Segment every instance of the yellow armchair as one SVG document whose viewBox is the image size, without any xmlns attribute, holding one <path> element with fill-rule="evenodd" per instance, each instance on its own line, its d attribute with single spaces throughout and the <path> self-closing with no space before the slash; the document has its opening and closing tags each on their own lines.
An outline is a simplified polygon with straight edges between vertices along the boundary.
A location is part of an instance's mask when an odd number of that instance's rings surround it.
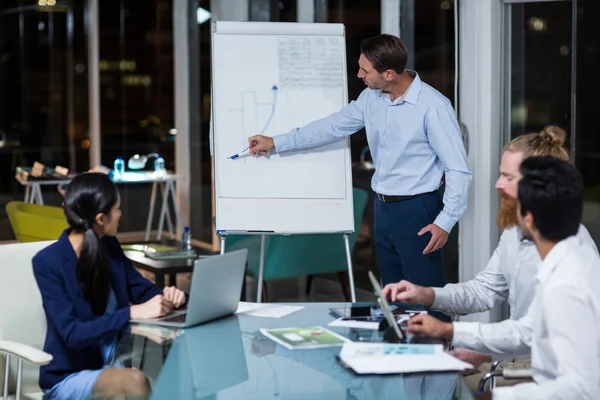
<svg viewBox="0 0 600 400">
<path fill-rule="evenodd" d="M 68 226 L 64 213 L 61 207 L 32 204 L 19 201 L 11 201 L 6 206 L 6 211 L 16 239 L 22 242 L 31 242 L 51 240 L 57 240 L 60 235 Z"/>
</svg>

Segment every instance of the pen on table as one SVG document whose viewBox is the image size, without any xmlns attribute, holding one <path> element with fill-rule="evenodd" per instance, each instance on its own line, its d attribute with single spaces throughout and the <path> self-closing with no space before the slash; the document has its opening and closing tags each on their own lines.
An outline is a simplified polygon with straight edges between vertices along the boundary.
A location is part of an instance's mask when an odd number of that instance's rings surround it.
<svg viewBox="0 0 600 400">
<path fill-rule="evenodd" d="M 247 148 L 242 151 L 238 153 L 228 157 L 228 159 L 235 159 L 249 150 L 249 147 Z"/>
</svg>

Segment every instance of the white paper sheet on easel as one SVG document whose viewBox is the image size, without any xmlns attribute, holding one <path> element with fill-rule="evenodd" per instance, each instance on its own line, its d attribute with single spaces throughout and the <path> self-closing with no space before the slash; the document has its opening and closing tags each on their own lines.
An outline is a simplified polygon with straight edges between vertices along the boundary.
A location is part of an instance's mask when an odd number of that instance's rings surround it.
<svg viewBox="0 0 600 400">
<path fill-rule="evenodd" d="M 444 351 L 442 345 L 411 344 L 352 343 L 345 343 L 342 348 L 340 355 L 341 361 L 358 374 L 389 374 L 438 371 L 460 371 L 473 368 L 473 366 L 454 357 Z"/>
<path fill-rule="evenodd" d="M 300 310 L 305 307 L 299 306 L 282 305 L 257 303 L 239 302 L 239 305 L 236 314 L 239 314 L 251 316 L 269 318 L 280 318 Z"/>
</svg>

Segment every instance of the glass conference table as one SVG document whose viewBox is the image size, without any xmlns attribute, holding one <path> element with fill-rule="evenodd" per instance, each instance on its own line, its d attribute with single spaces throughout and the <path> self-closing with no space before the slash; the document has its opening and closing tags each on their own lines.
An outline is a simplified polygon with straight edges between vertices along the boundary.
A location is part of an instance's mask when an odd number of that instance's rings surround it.
<svg viewBox="0 0 600 400">
<path fill-rule="evenodd" d="M 123 339 L 131 345 L 132 365 L 144 371 L 150 379 L 153 387 L 152 399 L 218 399 L 222 400 L 257 399 L 310 399 L 314 400 L 385 399 L 407 400 L 430 399 L 474 399 L 458 373 L 438 373 L 391 375 L 359 375 L 341 366 L 336 357 L 341 348 L 332 348 L 313 350 L 289 350 L 263 337 L 259 332 L 260 328 L 325 326 L 336 318 L 330 312 L 330 308 L 350 307 L 350 303 L 293 303 L 305 307 L 280 319 L 262 318 L 240 315 L 228 317 L 192 328 L 179 331 L 176 338 L 160 343 L 135 334 Z M 328 327 L 332 330 L 356 341 L 382 341 L 379 332 Z"/>
</svg>

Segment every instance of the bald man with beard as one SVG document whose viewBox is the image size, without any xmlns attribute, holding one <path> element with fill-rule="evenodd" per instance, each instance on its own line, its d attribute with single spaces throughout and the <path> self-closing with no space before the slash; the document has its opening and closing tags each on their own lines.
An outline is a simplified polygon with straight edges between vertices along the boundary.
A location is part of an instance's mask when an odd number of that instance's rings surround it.
<svg viewBox="0 0 600 400">
<path fill-rule="evenodd" d="M 519 169 L 522 161 L 530 156 L 551 156 L 568 161 L 570 156 L 564 146 L 566 134 L 560 127 L 548 126 L 539 133 L 533 133 L 519 136 L 506 145 L 503 152 L 500 168 L 500 176 L 495 184 L 501 199 L 496 221 L 499 228 L 502 232 L 499 243 L 487 265 L 472 281 L 456 284 L 449 284 L 441 288 L 419 286 L 407 281 L 387 285 L 384 289 L 384 295 L 392 300 L 410 304 L 419 304 L 455 315 L 463 315 L 487 311 L 507 300 L 510 307 L 510 319 L 517 320 L 525 315 L 535 295 L 536 283 L 536 276 L 541 260 L 534 242 L 524 238 L 518 226 L 517 207 L 517 199 L 518 183 L 522 176 Z M 476 389 L 482 375 L 489 371 L 491 364 L 491 357 L 461 349 L 454 349 L 453 355 L 475 366 L 476 370 L 470 371 L 471 375 L 465 380 L 471 389 Z M 529 354 L 515 354 L 516 362 L 502 364 L 508 368 L 530 368 Z M 598 253 L 595 243 L 584 226 L 580 225 L 577 235 L 585 245 L 589 245 Z M 506 381 L 498 378 L 496 386 L 511 385 L 521 381 Z"/>
</svg>

